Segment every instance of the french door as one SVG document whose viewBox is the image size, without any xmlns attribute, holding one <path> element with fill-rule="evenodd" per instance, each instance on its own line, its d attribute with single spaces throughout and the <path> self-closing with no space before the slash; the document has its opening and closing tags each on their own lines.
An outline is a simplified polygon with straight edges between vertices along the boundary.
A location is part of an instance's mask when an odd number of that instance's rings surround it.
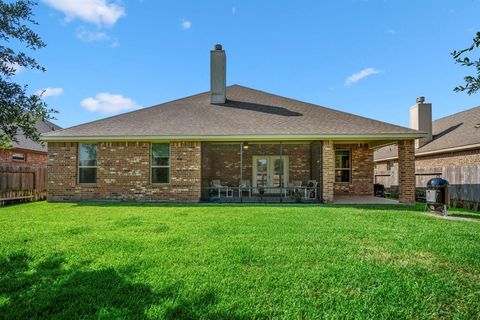
<svg viewBox="0 0 480 320">
<path fill-rule="evenodd" d="M 275 188 L 285 187 L 288 183 L 288 156 L 272 155 L 274 156 L 253 156 L 252 162 L 253 162 L 252 168 L 253 186 L 257 191 L 262 187 L 266 193 L 279 192 L 280 190 Z"/>
</svg>

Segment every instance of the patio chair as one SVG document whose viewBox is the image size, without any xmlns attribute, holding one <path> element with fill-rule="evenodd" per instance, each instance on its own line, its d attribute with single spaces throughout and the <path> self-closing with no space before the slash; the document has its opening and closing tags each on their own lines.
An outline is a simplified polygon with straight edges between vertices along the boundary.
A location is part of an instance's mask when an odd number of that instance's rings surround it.
<svg viewBox="0 0 480 320">
<path fill-rule="evenodd" d="M 306 187 L 305 188 L 305 199 L 316 199 L 317 197 L 317 193 L 318 181 L 314 180 L 309 180 Z"/>
<path fill-rule="evenodd" d="M 303 182 L 300 180 L 294 180 L 290 182 L 289 182 L 286 189 L 285 190 L 285 197 L 286 197 L 288 193 L 288 196 L 294 196 L 295 192 L 299 190 L 302 186 Z"/>
<path fill-rule="evenodd" d="M 224 194 L 227 198 L 229 195 L 229 187 L 227 186 L 222 185 L 220 180 L 219 179 L 215 179 L 211 181 L 210 188 L 211 192 L 213 192 L 217 193 L 219 198 Z"/>
<path fill-rule="evenodd" d="M 240 187 L 240 192 L 242 197 L 245 191 L 246 192 L 248 193 L 248 197 L 251 197 L 252 190 L 250 182 L 250 180 L 241 180 Z"/>
</svg>

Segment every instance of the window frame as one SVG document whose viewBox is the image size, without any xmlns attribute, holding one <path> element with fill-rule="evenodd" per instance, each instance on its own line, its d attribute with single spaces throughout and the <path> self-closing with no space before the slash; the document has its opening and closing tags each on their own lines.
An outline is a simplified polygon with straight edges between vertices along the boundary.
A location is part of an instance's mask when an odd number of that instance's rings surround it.
<svg viewBox="0 0 480 320">
<path fill-rule="evenodd" d="M 78 156 L 77 157 L 77 184 L 82 185 L 96 185 L 97 183 L 98 177 L 97 172 L 98 174 L 98 144 L 96 143 L 78 143 L 77 152 Z M 80 158 L 80 149 L 81 145 L 85 145 L 87 144 L 91 144 L 96 146 L 96 154 L 95 161 L 96 165 L 94 166 L 82 166 L 80 163 L 81 159 Z M 80 170 L 83 168 L 94 168 L 95 170 L 95 182 L 80 182 Z"/>
<path fill-rule="evenodd" d="M 150 145 L 150 184 L 155 185 L 169 185 L 171 182 L 171 158 L 172 160 L 171 153 L 171 143 L 169 142 L 152 142 Z M 157 144 L 163 144 L 168 145 L 169 150 L 168 151 L 168 165 L 154 165 L 153 162 L 153 146 Z M 153 182 L 153 169 L 155 168 L 168 168 L 168 181 L 166 182 Z"/>
<path fill-rule="evenodd" d="M 394 171 L 395 168 L 395 164 L 393 160 L 389 160 L 388 162 L 387 160 L 387 171 Z"/>
<path fill-rule="evenodd" d="M 336 174 L 335 177 L 335 183 L 351 183 L 352 181 L 352 152 L 350 148 L 338 148 L 340 149 L 335 149 L 334 155 L 335 159 L 334 164 L 334 172 L 339 171 L 349 171 L 349 177 L 348 181 L 336 181 Z M 348 152 L 348 156 L 349 168 L 337 168 L 336 165 L 336 155 L 337 151 L 346 151 Z"/>
<path fill-rule="evenodd" d="M 26 153 L 22 152 L 12 152 L 12 161 L 17 162 L 25 162 L 27 161 L 27 157 Z M 23 158 L 21 159 L 16 159 L 15 156 L 17 155 L 22 155 Z"/>
</svg>

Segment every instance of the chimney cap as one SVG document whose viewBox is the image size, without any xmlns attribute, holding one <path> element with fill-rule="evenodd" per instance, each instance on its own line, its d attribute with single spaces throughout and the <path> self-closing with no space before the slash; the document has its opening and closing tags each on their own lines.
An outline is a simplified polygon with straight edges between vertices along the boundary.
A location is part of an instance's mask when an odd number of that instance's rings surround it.
<svg viewBox="0 0 480 320">
<path fill-rule="evenodd" d="M 416 103 L 420 104 L 425 102 L 425 98 L 424 96 L 420 96 L 422 97 L 418 97 L 416 100 Z"/>
<path fill-rule="evenodd" d="M 222 45 L 220 44 L 215 44 L 215 50 L 219 50 L 217 51 L 222 50 Z"/>
</svg>

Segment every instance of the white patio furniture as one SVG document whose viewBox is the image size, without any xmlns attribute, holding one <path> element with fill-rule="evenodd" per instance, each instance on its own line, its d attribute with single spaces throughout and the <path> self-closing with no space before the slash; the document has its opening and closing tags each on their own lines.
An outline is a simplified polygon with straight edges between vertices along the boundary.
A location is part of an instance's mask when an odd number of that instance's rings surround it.
<svg viewBox="0 0 480 320">
<path fill-rule="evenodd" d="M 240 187 L 239 185 L 239 190 L 240 196 L 243 196 L 243 192 L 245 191 L 248 192 L 248 197 L 251 197 L 252 192 L 252 188 L 250 182 L 250 180 L 241 180 Z"/>
<path fill-rule="evenodd" d="M 304 189 L 305 195 L 305 199 L 316 199 L 317 197 L 317 193 L 318 181 L 314 180 L 309 180 L 306 187 Z M 310 195 L 314 194 L 313 195 L 313 196 Z"/>
<path fill-rule="evenodd" d="M 222 185 L 221 181 L 219 179 L 215 179 L 211 181 L 211 185 L 210 188 L 212 192 L 217 192 L 219 198 L 223 195 L 221 194 L 225 194 L 225 197 L 233 197 L 233 189 L 230 189 L 228 186 Z"/>
<path fill-rule="evenodd" d="M 303 182 L 300 180 L 294 180 L 290 182 L 289 182 L 286 189 L 285 190 L 285 197 L 289 196 L 294 196 L 296 192 L 300 190 L 302 186 Z"/>
</svg>

